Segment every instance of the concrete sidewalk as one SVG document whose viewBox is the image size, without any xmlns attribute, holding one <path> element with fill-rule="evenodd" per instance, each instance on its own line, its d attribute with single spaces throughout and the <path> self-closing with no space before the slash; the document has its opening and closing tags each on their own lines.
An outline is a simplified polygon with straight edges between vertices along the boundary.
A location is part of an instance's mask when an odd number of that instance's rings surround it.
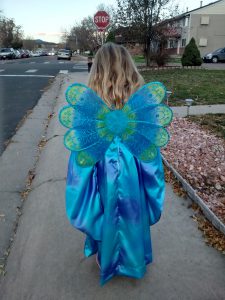
<svg viewBox="0 0 225 300">
<path fill-rule="evenodd" d="M 225 114 L 225 104 L 219 104 L 217 105 L 201 105 L 191 106 L 189 110 L 189 115 L 193 115 L 212 114 Z M 187 115 L 187 106 L 182 106 L 178 107 L 171 107 L 173 111 L 175 116 L 180 117 L 186 117 Z"/>
<path fill-rule="evenodd" d="M 155 226 L 151 227 L 153 247 L 153 263 L 148 266 L 148 271 L 143 279 L 139 280 L 123 277 L 114 278 L 103 287 L 99 287 L 99 270 L 93 257 L 86 259 L 83 255 L 83 234 L 72 228 L 65 215 L 65 179 L 69 152 L 63 147 L 63 135 L 65 130 L 58 122 L 58 110 L 64 103 L 64 92 L 67 86 L 74 81 L 87 83 L 87 73 L 73 73 L 64 76 L 64 80 L 59 92 L 58 100 L 53 110 L 55 114 L 49 124 L 46 138 L 48 142 L 43 149 L 35 170 L 36 175 L 32 184 L 32 189 L 24 204 L 23 213 L 20 218 L 17 233 L 8 259 L 5 277 L 1 280 L 0 293 L 0 298 L 4 300 L 46 300 L 84 300 L 88 299 L 147 300 L 225 300 L 225 257 L 214 249 L 206 245 L 192 218 L 193 211 L 187 208 L 189 204 L 187 200 L 180 198 L 173 193 L 171 186 L 167 185 L 165 208 L 162 218 Z"/>
</svg>

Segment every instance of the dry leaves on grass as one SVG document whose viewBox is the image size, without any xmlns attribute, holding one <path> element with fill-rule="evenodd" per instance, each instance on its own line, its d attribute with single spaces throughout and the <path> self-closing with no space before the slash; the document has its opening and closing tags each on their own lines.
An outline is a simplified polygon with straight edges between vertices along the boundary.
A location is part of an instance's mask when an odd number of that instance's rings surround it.
<svg viewBox="0 0 225 300">
<path fill-rule="evenodd" d="M 171 136 L 170 142 L 162 152 L 165 157 L 168 161 L 191 185 L 197 192 L 199 196 L 203 199 L 210 209 L 225 223 L 225 141 L 221 138 L 217 137 L 209 131 L 204 130 L 197 124 L 182 118 L 175 118 L 168 128 Z"/>
</svg>

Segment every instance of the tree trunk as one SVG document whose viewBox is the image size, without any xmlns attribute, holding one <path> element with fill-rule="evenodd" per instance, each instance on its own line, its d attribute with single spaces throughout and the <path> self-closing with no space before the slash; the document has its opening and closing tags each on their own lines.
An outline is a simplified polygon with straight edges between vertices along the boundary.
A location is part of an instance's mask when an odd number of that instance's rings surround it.
<svg viewBox="0 0 225 300">
<path fill-rule="evenodd" d="M 147 36 L 146 41 L 146 49 L 145 47 L 146 51 L 146 66 L 148 67 L 150 66 L 151 58 L 151 42 L 149 36 Z"/>
</svg>

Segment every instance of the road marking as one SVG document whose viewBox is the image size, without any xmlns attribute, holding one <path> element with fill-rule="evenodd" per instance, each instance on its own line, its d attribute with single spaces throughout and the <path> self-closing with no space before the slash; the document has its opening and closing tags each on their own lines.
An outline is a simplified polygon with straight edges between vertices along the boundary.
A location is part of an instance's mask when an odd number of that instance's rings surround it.
<svg viewBox="0 0 225 300">
<path fill-rule="evenodd" d="M 38 71 L 37 69 L 29 69 L 31 70 L 27 70 L 26 73 L 34 73 Z"/>
<path fill-rule="evenodd" d="M 5 71 L 5 69 L 0 69 L 0 73 L 1 72 Z"/>
<path fill-rule="evenodd" d="M 63 61 L 61 61 L 57 63 L 61 64 L 64 64 L 66 62 Z"/>
<path fill-rule="evenodd" d="M 0 73 L 0 77 L 35 77 L 39 78 L 37 77 L 44 78 L 53 78 L 56 76 L 50 75 L 27 75 L 29 74 L 25 75 L 1 75 Z"/>
<path fill-rule="evenodd" d="M 89 69 L 85 66 L 80 65 L 78 66 L 73 66 L 73 69 L 79 69 L 85 70 Z"/>
<path fill-rule="evenodd" d="M 50 62 L 49 61 L 45 61 L 44 64 L 49 64 Z"/>
<path fill-rule="evenodd" d="M 28 63 L 32 64 L 35 64 L 37 62 L 32 61 Z"/>
<path fill-rule="evenodd" d="M 68 72 L 68 70 L 60 70 L 59 73 L 62 74 L 67 74 Z"/>
</svg>

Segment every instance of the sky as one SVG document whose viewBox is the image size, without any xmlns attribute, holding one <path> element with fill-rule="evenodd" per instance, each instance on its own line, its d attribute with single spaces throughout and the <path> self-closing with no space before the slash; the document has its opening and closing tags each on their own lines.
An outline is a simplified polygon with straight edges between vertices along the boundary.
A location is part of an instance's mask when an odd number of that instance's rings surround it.
<svg viewBox="0 0 225 300">
<path fill-rule="evenodd" d="M 0 0 L 0 9 L 6 17 L 14 19 L 16 25 L 21 25 L 23 29 L 25 37 L 31 37 L 35 39 L 40 39 L 51 42 L 60 42 L 61 35 L 65 30 L 69 31 L 75 23 L 90 15 L 94 15 L 97 11 L 97 7 L 99 4 L 112 5 L 116 7 L 117 0 L 42 0 Z M 200 1 L 192 0 L 179 0 L 179 6 L 181 11 L 186 11 L 186 6 L 190 10 L 194 9 L 200 6 Z M 202 5 L 207 5 L 208 3 L 215 2 L 212 0 L 204 0 Z"/>
</svg>

